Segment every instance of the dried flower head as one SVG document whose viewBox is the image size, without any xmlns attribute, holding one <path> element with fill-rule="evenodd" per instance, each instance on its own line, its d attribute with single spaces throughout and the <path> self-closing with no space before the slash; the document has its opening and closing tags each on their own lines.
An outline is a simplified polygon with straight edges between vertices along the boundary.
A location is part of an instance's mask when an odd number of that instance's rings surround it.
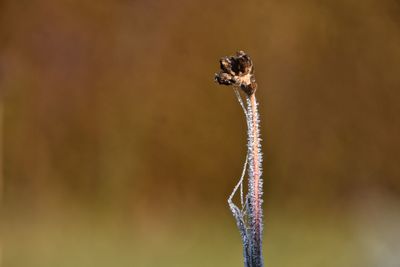
<svg viewBox="0 0 400 267">
<path fill-rule="evenodd" d="M 235 56 L 224 57 L 220 59 L 220 65 L 221 71 L 215 74 L 215 79 L 219 84 L 224 85 L 232 85 L 241 88 L 246 94 L 250 96 L 256 91 L 257 85 L 255 79 L 254 72 L 253 63 L 249 56 L 243 51 L 238 51 Z"/>
</svg>

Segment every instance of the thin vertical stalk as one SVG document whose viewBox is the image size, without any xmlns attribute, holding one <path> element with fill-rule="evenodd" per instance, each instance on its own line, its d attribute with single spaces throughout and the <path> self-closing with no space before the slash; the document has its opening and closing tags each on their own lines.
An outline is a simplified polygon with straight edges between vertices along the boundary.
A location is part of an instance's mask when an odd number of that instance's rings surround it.
<svg viewBox="0 0 400 267">
<path fill-rule="evenodd" d="M 242 238 L 243 247 L 244 263 L 245 267 L 264 267 L 262 252 L 262 237 L 263 227 L 262 220 L 263 216 L 262 211 L 262 160 L 260 130 L 260 122 L 259 118 L 258 105 L 255 94 L 257 86 L 254 75 L 253 64 L 249 56 L 242 51 L 238 51 L 235 56 L 225 57 L 220 60 L 221 71 L 214 77 L 219 84 L 228 85 L 233 85 L 239 102 L 243 109 L 246 118 L 247 126 L 247 154 L 241 178 L 228 199 L 228 203 L 235 219 Z M 243 185 L 246 168 L 248 175 L 248 183 L 247 194 L 243 202 Z M 233 202 L 233 198 L 240 187 L 240 191 L 241 209 Z M 243 100 L 237 89 L 241 89 L 246 95 L 246 105 Z"/>
<path fill-rule="evenodd" d="M 259 267 L 263 266 L 262 251 L 262 175 L 262 166 L 261 168 L 262 161 L 261 146 L 259 128 L 259 122 L 258 104 L 254 93 L 248 97 L 248 119 L 248 158 L 249 164 L 248 168 L 249 178 L 249 195 L 250 207 L 249 211 L 250 225 L 250 233 L 249 233 L 252 251 L 252 258 L 251 256 L 252 264 L 249 266 Z"/>
</svg>

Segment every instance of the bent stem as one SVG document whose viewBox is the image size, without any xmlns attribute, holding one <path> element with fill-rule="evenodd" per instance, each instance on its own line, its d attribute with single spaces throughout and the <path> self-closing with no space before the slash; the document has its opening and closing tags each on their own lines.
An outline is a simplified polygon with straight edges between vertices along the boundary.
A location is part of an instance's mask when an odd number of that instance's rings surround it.
<svg viewBox="0 0 400 267">
<path fill-rule="evenodd" d="M 230 196 L 228 202 L 230 208 L 236 220 L 242 239 L 243 245 L 244 263 L 245 267 L 263 267 L 262 246 L 262 233 L 263 229 L 262 224 L 262 164 L 261 141 L 259 130 L 260 125 L 257 100 L 254 94 L 247 96 L 246 105 L 242 104 L 245 115 L 248 129 L 247 130 L 248 139 L 247 148 L 247 153 L 241 177 Z M 248 191 L 245 204 L 243 200 L 243 183 L 246 170 L 248 174 Z M 240 187 L 240 200 L 242 209 L 239 209 L 233 202 L 234 196 Z M 237 94 L 239 103 L 243 103 L 239 94 Z"/>
</svg>

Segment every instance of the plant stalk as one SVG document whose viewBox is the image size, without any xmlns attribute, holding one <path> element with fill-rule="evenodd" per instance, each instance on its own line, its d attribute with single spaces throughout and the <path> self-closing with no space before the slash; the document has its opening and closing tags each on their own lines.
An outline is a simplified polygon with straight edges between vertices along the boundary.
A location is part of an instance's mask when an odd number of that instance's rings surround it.
<svg viewBox="0 0 400 267">
<path fill-rule="evenodd" d="M 243 109 L 246 118 L 247 126 L 247 154 L 241 178 L 228 199 L 228 203 L 236 222 L 242 238 L 243 247 L 244 263 L 245 267 L 264 267 L 262 252 L 262 231 L 263 233 L 262 214 L 262 160 L 260 130 L 260 123 L 258 109 L 258 105 L 255 94 L 257 87 L 254 75 L 253 63 L 248 55 L 242 51 L 238 51 L 235 56 L 225 57 L 220 60 L 221 71 L 215 75 L 215 80 L 220 84 L 233 86 L 239 102 Z M 243 184 L 246 168 L 248 175 L 248 187 L 245 202 L 243 199 Z M 241 209 L 232 201 L 238 189 L 240 188 L 240 197 Z M 246 96 L 246 105 L 239 92 L 239 88 Z"/>
<path fill-rule="evenodd" d="M 262 224 L 262 169 L 261 138 L 260 140 L 258 104 L 254 93 L 248 97 L 248 130 L 248 158 L 249 164 L 248 168 L 249 178 L 249 198 L 250 206 L 249 210 L 250 226 L 249 232 L 251 252 L 251 267 L 263 267 L 262 246 L 262 233 L 263 229 Z"/>
</svg>

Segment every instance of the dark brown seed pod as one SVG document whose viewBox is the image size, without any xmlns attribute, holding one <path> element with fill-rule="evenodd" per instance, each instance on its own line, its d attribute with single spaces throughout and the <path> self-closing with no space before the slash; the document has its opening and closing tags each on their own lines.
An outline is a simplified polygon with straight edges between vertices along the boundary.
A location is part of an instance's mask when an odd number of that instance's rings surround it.
<svg viewBox="0 0 400 267">
<path fill-rule="evenodd" d="M 219 84 L 224 85 L 232 85 L 240 88 L 249 96 L 253 94 L 257 90 L 257 85 L 254 74 L 254 68 L 253 63 L 249 56 L 243 51 L 238 51 L 235 56 L 223 57 L 220 61 L 220 65 L 221 71 L 215 74 L 215 79 Z"/>
</svg>

